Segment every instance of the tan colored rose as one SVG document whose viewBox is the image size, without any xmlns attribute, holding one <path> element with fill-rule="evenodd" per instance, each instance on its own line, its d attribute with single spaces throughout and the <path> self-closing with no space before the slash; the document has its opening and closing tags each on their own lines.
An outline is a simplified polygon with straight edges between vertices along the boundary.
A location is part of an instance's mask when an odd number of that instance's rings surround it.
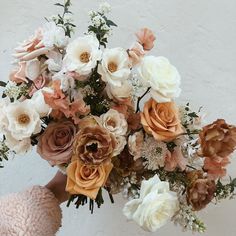
<svg viewBox="0 0 236 236">
<path fill-rule="evenodd" d="M 79 159 L 87 164 L 91 164 L 98 165 L 112 157 L 116 144 L 115 137 L 104 128 L 99 126 L 93 117 L 88 117 L 84 119 L 79 123 L 80 130 L 75 138 L 74 149 L 74 153 L 77 157 Z"/>
<path fill-rule="evenodd" d="M 208 205 L 214 197 L 214 194 L 216 190 L 216 185 L 214 180 L 211 180 L 203 177 L 203 173 L 200 171 L 193 171 L 189 173 L 188 174 L 188 179 L 189 179 L 191 183 L 187 189 L 187 198 L 188 204 L 192 205 L 193 210 L 198 211 L 206 207 L 207 203 Z"/>
<path fill-rule="evenodd" d="M 153 135 L 154 138 L 158 141 L 171 141 L 176 138 L 176 137 L 182 133 L 182 127 L 179 118 L 177 109 L 174 103 L 173 102 L 163 103 L 158 103 L 154 100 L 152 98 L 147 102 L 145 103 L 143 111 L 141 114 L 141 122 L 146 132 Z"/>
<path fill-rule="evenodd" d="M 200 156 L 209 157 L 223 157 L 221 158 L 227 157 L 235 150 L 236 146 L 236 127 L 234 126 L 229 125 L 222 119 L 218 119 L 218 120 L 211 124 L 204 127 L 202 131 L 201 131 L 199 135 L 200 137 L 201 150 L 199 154 Z"/>
<path fill-rule="evenodd" d="M 50 164 L 55 165 L 57 165 L 69 162 L 72 156 L 73 150 L 73 146 L 74 138 L 76 134 L 76 128 L 72 122 L 68 121 L 62 121 L 64 122 L 53 123 L 49 124 L 45 131 L 44 132 L 40 137 L 39 142 L 37 147 L 37 151 L 43 159 L 47 160 Z"/>
<path fill-rule="evenodd" d="M 105 185 L 110 172 L 111 171 L 113 166 L 110 161 L 105 162 L 102 164 L 98 166 L 92 165 L 88 165 L 84 163 L 79 160 L 76 160 L 71 163 L 67 168 L 67 180 L 66 191 L 70 193 L 71 194 L 81 194 L 86 196 L 94 200 L 95 200 L 99 191 L 99 189 Z"/>
</svg>

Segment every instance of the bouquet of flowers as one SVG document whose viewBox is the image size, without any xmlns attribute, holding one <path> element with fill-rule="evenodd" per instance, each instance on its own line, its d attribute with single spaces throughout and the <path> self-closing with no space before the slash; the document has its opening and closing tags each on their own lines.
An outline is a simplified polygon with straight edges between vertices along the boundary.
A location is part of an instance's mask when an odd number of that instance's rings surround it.
<svg viewBox="0 0 236 236">
<path fill-rule="evenodd" d="M 189 104 L 178 106 L 174 101 L 181 93 L 180 85 L 181 79 L 179 72 L 165 57 L 148 55 L 153 47 L 156 38 L 150 29 L 144 28 L 136 33 L 136 40 L 129 49 L 118 48 L 107 48 L 108 39 L 116 24 L 107 17 L 111 6 L 107 3 L 102 3 L 98 11 L 89 12 L 91 21 L 85 34 L 69 42 L 75 28 L 70 11 L 71 1 L 67 0 L 56 4 L 64 13 L 46 19 L 46 24 L 37 30 L 34 35 L 19 45 L 14 52 L 15 62 L 8 82 L 0 82 L 3 89 L 0 105 L 0 128 L 2 135 L 0 146 L 0 162 L 12 155 L 26 153 L 35 145 L 39 155 L 53 166 L 57 166 L 67 177 L 66 191 L 70 193 L 69 206 L 72 202 L 78 207 L 87 203 L 92 213 L 96 203 L 99 208 L 104 202 L 103 195 L 105 190 L 113 203 L 113 194 L 121 193 L 128 199 L 128 203 L 124 206 L 123 213 L 129 220 L 133 220 L 145 230 L 154 232 L 170 220 L 182 227 L 193 231 L 204 232 L 206 228 L 203 222 L 197 217 L 197 212 L 203 209 L 211 202 L 233 197 L 236 184 L 236 179 L 225 180 L 227 166 L 230 162 L 230 157 L 236 147 L 236 127 L 228 124 L 221 118 L 208 125 L 203 125 L 201 109 L 196 112 L 192 110 Z"/>
</svg>

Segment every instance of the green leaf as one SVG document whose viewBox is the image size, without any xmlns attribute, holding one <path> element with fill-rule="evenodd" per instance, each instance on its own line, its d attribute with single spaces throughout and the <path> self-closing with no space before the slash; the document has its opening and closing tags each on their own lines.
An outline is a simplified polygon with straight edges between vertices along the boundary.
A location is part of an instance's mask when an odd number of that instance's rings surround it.
<svg viewBox="0 0 236 236">
<path fill-rule="evenodd" d="M 6 87 L 7 83 L 2 81 L 0 81 L 0 86 L 2 87 Z"/>
<path fill-rule="evenodd" d="M 64 5 L 59 3 L 57 3 L 53 5 L 58 6 L 65 8 L 64 7 Z"/>
<path fill-rule="evenodd" d="M 188 113 L 188 116 L 194 118 L 198 118 L 198 115 L 194 112 L 190 113 Z"/>
<path fill-rule="evenodd" d="M 112 26 L 117 27 L 117 26 L 114 22 L 110 20 L 106 20 L 106 24 L 109 26 Z"/>
</svg>

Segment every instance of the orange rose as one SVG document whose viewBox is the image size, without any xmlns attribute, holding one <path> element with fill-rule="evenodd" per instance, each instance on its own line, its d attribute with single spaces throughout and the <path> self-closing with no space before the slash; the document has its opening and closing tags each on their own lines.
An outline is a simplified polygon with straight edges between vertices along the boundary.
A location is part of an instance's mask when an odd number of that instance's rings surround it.
<svg viewBox="0 0 236 236">
<path fill-rule="evenodd" d="M 154 138 L 158 141 L 170 141 L 174 139 L 179 135 L 182 133 L 182 127 L 179 118 L 177 109 L 174 103 L 173 102 L 163 103 L 157 103 L 155 100 L 151 99 L 149 101 L 145 103 L 143 113 L 141 113 L 141 122 L 146 132 L 153 135 Z"/>
<path fill-rule="evenodd" d="M 84 164 L 84 163 L 78 160 L 77 161 L 73 161 L 67 168 L 67 180 L 66 191 L 70 193 L 71 194 L 81 194 L 86 196 L 94 200 L 96 199 L 98 193 L 100 188 L 104 186 L 106 182 L 111 170 L 112 170 L 113 166 L 110 161 L 108 161 L 98 166 Z"/>
</svg>

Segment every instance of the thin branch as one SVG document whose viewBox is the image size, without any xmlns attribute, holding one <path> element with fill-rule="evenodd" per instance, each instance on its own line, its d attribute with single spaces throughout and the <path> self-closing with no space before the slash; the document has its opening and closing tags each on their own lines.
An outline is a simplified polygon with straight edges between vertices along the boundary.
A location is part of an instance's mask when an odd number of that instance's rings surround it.
<svg viewBox="0 0 236 236">
<path fill-rule="evenodd" d="M 136 111 L 137 114 L 140 110 L 140 104 L 141 100 L 145 97 L 148 92 L 149 94 L 149 92 L 151 88 L 150 86 L 142 96 L 138 97 Z"/>
</svg>

